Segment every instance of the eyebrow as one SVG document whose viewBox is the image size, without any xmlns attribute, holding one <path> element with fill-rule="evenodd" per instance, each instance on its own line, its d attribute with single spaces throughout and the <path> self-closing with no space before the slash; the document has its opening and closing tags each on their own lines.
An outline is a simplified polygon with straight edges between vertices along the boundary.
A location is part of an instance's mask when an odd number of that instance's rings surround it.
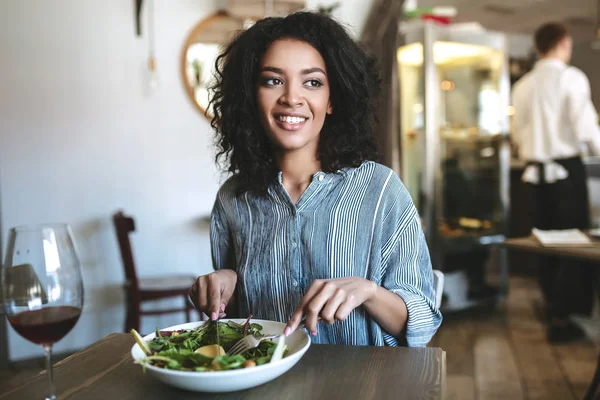
<svg viewBox="0 0 600 400">
<path fill-rule="evenodd" d="M 318 67 L 311 67 L 313 68 L 309 68 L 301 70 L 301 74 L 303 75 L 307 75 L 315 72 L 319 72 L 326 76 L 328 76 L 327 75 L 324 70 Z M 266 66 L 262 68 L 261 67 L 261 72 L 273 72 L 279 74 L 284 74 L 284 72 L 282 69 L 270 66 Z"/>
</svg>

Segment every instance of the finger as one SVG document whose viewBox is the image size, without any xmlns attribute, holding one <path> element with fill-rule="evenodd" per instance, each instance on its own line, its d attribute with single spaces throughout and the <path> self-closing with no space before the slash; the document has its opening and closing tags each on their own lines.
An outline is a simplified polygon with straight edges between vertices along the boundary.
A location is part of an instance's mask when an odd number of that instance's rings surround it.
<svg viewBox="0 0 600 400">
<path fill-rule="evenodd" d="M 221 283 L 218 275 L 213 273 L 208 276 L 208 287 L 209 291 L 208 296 L 208 305 L 209 317 L 212 321 L 217 320 L 219 313 L 220 315 L 221 299 Z"/>
<path fill-rule="evenodd" d="M 321 289 L 325 282 L 321 280 L 315 280 L 311 285 L 301 300 L 292 316 L 288 322 L 284 332 L 286 336 L 295 331 L 298 327 L 305 313 L 305 308 L 312 299 Z"/>
<path fill-rule="evenodd" d="M 227 282 L 223 285 L 221 293 L 221 311 L 225 312 L 225 307 L 229 302 L 235 290 L 235 286 L 232 286 L 231 282 Z"/>
<path fill-rule="evenodd" d="M 285 329 L 284 330 L 284 335 L 287 336 L 293 332 L 297 329 L 302 319 L 304 312 L 305 311 L 301 308 L 297 308 L 295 312 L 292 315 L 287 324 Z"/>
<path fill-rule="evenodd" d="M 351 300 L 347 299 L 338 308 L 335 314 L 335 319 L 339 321 L 345 321 L 349 315 L 356 307 L 355 303 Z"/>
<path fill-rule="evenodd" d="M 191 287 L 188 292 L 188 296 L 190 300 L 193 304 L 196 309 L 199 309 L 199 306 L 197 296 L 197 280 Z"/>
<path fill-rule="evenodd" d="M 205 307 L 206 302 L 203 296 L 203 286 L 202 282 L 204 278 L 203 276 L 199 276 L 188 293 L 192 302 L 198 311 L 205 312 L 206 308 Z"/>
<path fill-rule="evenodd" d="M 300 302 L 298 306 L 298 309 L 304 309 L 306 306 L 312 299 L 314 297 L 321 291 L 323 287 L 326 283 L 324 280 L 315 280 L 304 295 Z"/>
<path fill-rule="evenodd" d="M 306 308 L 305 311 L 306 318 L 305 319 L 305 327 L 313 336 L 317 336 L 317 327 L 319 316 L 321 310 L 325 303 L 318 303 L 313 300 Z"/>
<path fill-rule="evenodd" d="M 337 288 L 333 296 L 329 299 L 321 312 L 321 319 L 330 325 L 334 323 L 336 319 L 336 314 L 340 306 L 345 302 L 347 295 L 345 289 Z"/>
<path fill-rule="evenodd" d="M 198 277 L 197 285 L 197 289 L 196 287 L 197 292 L 196 296 L 197 298 L 198 304 L 200 311 L 205 312 L 207 311 L 207 287 L 206 278 L 207 277 L 203 276 L 199 278 Z"/>
<path fill-rule="evenodd" d="M 315 336 L 317 332 L 317 326 L 320 314 L 323 308 L 326 304 L 329 299 L 334 295 L 336 289 L 335 284 L 326 283 L 322 287 L 318 294 L 315 295 L 308 305 L 304 308 L 306 317 L 305 323 L 306 327 L 313 336 Z"/>
</svg>

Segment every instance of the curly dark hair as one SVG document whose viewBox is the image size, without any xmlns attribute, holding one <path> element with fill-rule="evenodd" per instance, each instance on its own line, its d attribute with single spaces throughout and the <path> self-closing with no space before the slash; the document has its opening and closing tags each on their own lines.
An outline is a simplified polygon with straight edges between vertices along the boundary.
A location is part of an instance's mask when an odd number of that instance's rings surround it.
<svg viewBox="0 0 600 400">
<path fill-rule="evenodd" d="M 298 12 L 284 17 L 262 19 L 246 30 L 239 33 L 217 58 L 215 65 L 215 83 L 211 88 L 211 99 L 209 108 L 214 114 L 211 124 L 216 133 L 217 154 L 215 159 L 228 171 L 238 175 L 238 191 L 264 193 L 279 171 L 276 159 L 276 149 L 264 129 L 258 116 L 257 87 L 261 59 L 271 44 L 278 39 L 294 39 L 306 42 L 315 48 L 324 59 L 330 84 L 330 98 L 334 113 L 326 117 L 319 139 L 318 157 L 323 172 L 334 172 L 347 167 L 357 167 L 365 161 L 377 159 L 376 141 L 372 131 L 375 123 L 376 104 L 380 89 L 380 76 L 375 60 L 354 41 L 340 24 L 325 14 L 309 12 Z"/>
</svg>

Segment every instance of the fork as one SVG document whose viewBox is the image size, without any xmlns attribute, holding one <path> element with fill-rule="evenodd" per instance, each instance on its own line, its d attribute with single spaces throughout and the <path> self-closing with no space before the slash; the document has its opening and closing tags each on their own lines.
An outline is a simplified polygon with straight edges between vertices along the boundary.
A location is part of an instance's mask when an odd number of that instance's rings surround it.
<svg viewBox="0 0 600 400">
<path fill-rule="evenodd" d="M 230 356 L 235 355 L 242 354 L 249 350 L 258 346 L 262 341 L 274 339 L 283 336 L 283 334 L 269 335 L 260 336 L 254 335 L 248 335 L 243 338 L 236 343 L 233 347 L 229 349 L 226 354 Z M 305 328 L 305 319 L 304 317 L 297 329 Z"/>
<path fill-rule="evenodd" d="M 236 343 L 226 354 L 230 356 L 235 355 L 242 354 L 249 350 L 258 346 L 262 341 L 276 338 L 282 336 L 282 334 L 278 334 L 276 335 L 268 335 L 262 336 L 252 335 L 248 335 L 243 338 Z"/>
</svg>

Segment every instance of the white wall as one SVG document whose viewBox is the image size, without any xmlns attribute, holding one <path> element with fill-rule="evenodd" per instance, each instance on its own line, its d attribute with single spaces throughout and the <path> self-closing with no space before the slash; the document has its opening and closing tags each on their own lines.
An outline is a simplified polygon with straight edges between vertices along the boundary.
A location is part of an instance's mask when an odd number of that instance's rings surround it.
<svg viewBox="0 0 600 400">
<path fill-rule="evenodd" d="M 119 207 L 136 216 L 138 231 L 132 240 L 140 274 L 187 273 L 198 275 L 210 270 L 210 258 L 207 228 L 199 220 L 209 214 L 221 178 L 213 164 L 212 136 L 208 122 L 192 107 L 183 89 L 179 71 L 180 51 L 188 30 L 215 7 L 212 0 L 156 0 L 157 55 L 161 86 L 152 97 L 146 97 L 142 78 L 147 56 L 147 37 L 135 37 L 133 1 L 113 0 L 8 0 L 0 3 L 0 177 L 4 236 L 10 226 L 49 221 L 72 223 L 80 251 L 86 294 L 85 311 L 75 329 L 56 346 L 57 351 L 80 348 L 112 332 L 123 330 L 124 308 L 121 286 L 124 277 L 110 216 Z M 30 344 L 11 331 L 9 338 L 12 359 L 41 355 L 41 349 Z M 145 317 L 143 331 L 183 321 L 183 317 Z"/>
<path fill-rule="evenodd" d="M 216 9 L 219 0 L 156 0 L 156 41 L 160 88 L 148 97 L 144 77 L 147 53 L 146 25 L 141 38 L 135 36 L 133 1 L 113 0 L 9 0 L 0 2 L 0 175 L 3 237 L 11 226 L 51 221 L 72 223 L 79 247 L 86 294 L 84 313 L 74 330 L 54 347 L 59 352 L 81 348 L 113 332 L 123 330 L 124 300 L 121 288 L 124 276 L 110 215 L 120 207 L 135 216 L 138 230 L 132 238 L 139 274 L 149 276 L 171 273 L 204 274 L 211 270 L 207 225 L 200 220 L 209 214 L 221 176 L 214 166 L 211 130 L 208 123 L 192 106 L 183 90 L 179 69 L 181 47 L 189 30 L 198 21 Z M 365 22 L 371 1 L 345 1 L 334 15 L 358 34 Z M 24 340 L 10 328 L 9 341 L 10 355 L 13 360 L 41 355 L 41 349 Z M 183 316 L 144 317 L 142 332 L 184 321 Z M 308 9 L 334 1 L 308 0 Z"/>
</svg>

